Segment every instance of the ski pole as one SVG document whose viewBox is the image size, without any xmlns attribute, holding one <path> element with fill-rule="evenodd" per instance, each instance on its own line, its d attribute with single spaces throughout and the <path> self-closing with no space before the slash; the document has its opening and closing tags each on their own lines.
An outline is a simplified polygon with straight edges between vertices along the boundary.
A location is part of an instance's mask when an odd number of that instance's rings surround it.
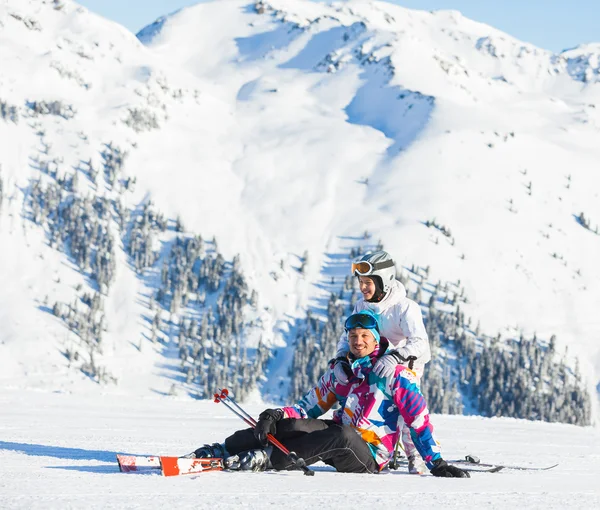
<svg viewBox="0 0 600 510">
<path fill-rule="evenodd" d="M 234 405 L 246 418 L 245 422 L 251 424 L 252 427 L 255 427 L 257 423 L 255 419 L 250 415 L 229 395 L 229 391 L 226 389 L 222 389 L 221 392 L 220 397 L 223 403 L 229 403 Z M 268 434 L 268 439 L 282 451 L 285 455 L 290 455 L 289 450 L 276 439 L 272 434 Z M 241 417 L 239 413 L 235 413 L 237 414 Z"/>
<path fill-rule="evenodd" d="M 215 402 L 221 402 L 225 404 L 228 409 L 229 409 L 246 423 L 254 429 L 258 423 L 250 416 L 245 416 L 238 412 L 233 408 L 227 400 L 217 400 L 217 396 L 215 393 Z M 285 455 L 294 457 L 298 459 L 297 463 L 302 460 L 298 458 L 276 439 L 272 434 L 268 434 L 267 439 L 275 446 L 282 451 Z"/>
<path fill-rule="evenodd" d="M 228 400 L 231 404 L 232 404 L 243 414 L 250 420 L 255 422 L 256 424 L 256 420 L 243 409 L 229 394 L 229 391 L 225 388 L 221 390 L 220 398 Z"/>
<path fill-rule="evenodd" d="M 222 389 L 220 393 L 214 393 L 214 399 L 215 403 L 223 403 L 237 416 L 253 428 L 255 428 L 257 424 L 256 420 L 244 410 L 241 407 L 238 403 L 230 397 L 227 389 Z M 297 467 L 303 470 L 304 474 L 310 476 L 314 476 L 314 471 L 310 470 L 306 465 L 304 459 L 300 458 L 293 452 L 291 452 L 271 434 L 267 434 L 267 440 L 276 447 Z M 236 408 L 233 407 L 234 404 Z"/>
<path fill-rule="evenodd" d="M 399 436 L 395 446 L 392 460 L 389 465 L 389 468 L 394 470 L 398 469 L 399 465 L 398 462 L 398 458 L 399 446 L 400 438 Z"/>
<path fill-rule="evenodd" d="M 396 443 L 393 456 L 393 460 L 390 463 L 389 467 L 394 470 L 399 468 L 399 464 L 398 459 L 399 449 L 403 449 L 401 450 L 406 454 L 405 450 L 404 449 L 401 445 L 401 432 Z"/>
<path fill-rule="evenodd" d="M 250 415 L 230 396 L 227 389 L 223 389 L 218 397 L 218 399 L 228 407 L 235 414 L 252 427 L 255 427 L 257 424 L 256 420 Z M 278 447 L 283 453 L 289 456 L 292 453 L 271 434 L 268 434 L 267 437 L 271 443 Z M 239 410 L 239 412 L 232 408 L 231 403 Z M 215 401 L 217 401 L 217 394 L 215 394 Z"/>
<path fill-rule="evenodd" d="M 223 403 L 235 414 L 252 427 L 255 427 L 257 424 L 256 420 L 250 415 L 230 396 L 227 389 L 222 389 L 220 394 L 215 394 L 215 402 L 221 401 Z M 267 438 L 285 454 L 290 455 L 289 450 L 278 441 L 275 437 L 268 433 Z M 237 410 L 232 408 L 231 403 L 237 408 Z"/>
<path fill-rule="evenodd" d="M 249 425 L 254 428 L 257 424 L 256 420 L 244 410 L 229 396 L 228 390 L 222 389 L 220 394 L 214 394 L 215 402 L 222 402 L 235 414 Z M 268 434 L 267 437 L 269 441 L 280 449 L 285 455 L 290 456 L 291 452 L 275 438 L 272 434 Z M 239 412 L 231 406 L 232 402 L 241 411 Z"/>
<path fill-rule="evenodd" d="M 256 422 L 253 420 L 251 420 L 244 416 L 231 406 L 227 401 L 223 400 L 221 400 L 218 394 L 215 394 L 215 400 L 213 400 L 217 403 L 221 402 L 237 416 L 245 422 L 250 426 L 254 428 L 256 426 Z"/>
<path fill-rule="evenodd" d="M 216 393 L 214 394 L 215 402 L 217 403 L 222 402 L 229 409 L 246 423 L 254 428 L 258 422 L 251 416 L 229 396 L 229 392 L 225 389 L 223 389 L 220 394 Z M 292 463 L 303 470 L 306 475 L 313 476 L 315 472 L 307 468 L 303 459 L 298 457 L 294 452 L 291 452 L 275 438 L 272 434 L 268 434 L 267 437 L 268 441 L 282 451 Z M 232 403 L 242 412 L 240 412 L 232 407 L 231 403 Z"/>
</svg>

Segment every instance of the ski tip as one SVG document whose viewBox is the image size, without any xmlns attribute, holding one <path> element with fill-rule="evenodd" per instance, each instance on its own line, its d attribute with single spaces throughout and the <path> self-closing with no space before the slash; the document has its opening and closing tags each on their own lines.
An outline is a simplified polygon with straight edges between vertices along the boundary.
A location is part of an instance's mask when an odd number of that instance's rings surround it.
<svg viewBox="0 0 600 510">
<path fill-rule="evenodd" d="M 132 472 L 130 471 L 135 471 L 135 463 L 130 459 L 133 458 L 129 455 L 117 454 L 116 457 L 120 472 L 125 473 Z"/>
<path fill-rule="evenodd" d="M 150 470 L 159 469 L 160 467 L 159 458 L 156 456 L 149 456 L 133 455 L 117 454 L 116 456 L 120 471 L 124 473 L 137 472 L 142 472 Z"/>
</svg>

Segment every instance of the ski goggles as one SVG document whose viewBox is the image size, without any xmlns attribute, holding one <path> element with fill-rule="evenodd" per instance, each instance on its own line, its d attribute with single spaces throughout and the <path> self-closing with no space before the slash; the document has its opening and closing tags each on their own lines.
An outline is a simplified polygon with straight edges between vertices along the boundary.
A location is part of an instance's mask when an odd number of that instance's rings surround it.
<svg viewBox="0 0 600 510">
<path fill-rule="evenodd" d="M 374 329 L 379 333 L 379 328 L 377 320 L 374 316 L 362 313 L 358 313 L 349 316 L 346 320 L 344 326 L 346 331 L 357 328 L 370 329 Z"/>
<path fill-rule="evenodd" d="M 394 266 L 394 260 L 388 260 L 378 263 L 372 264 L 367 261 L 363 261 L 357 262 L 352 264 L 352 274 L 359 276 L 367 276 L 371 274 L 377 270 L 389 268 Z"/>
</svg>

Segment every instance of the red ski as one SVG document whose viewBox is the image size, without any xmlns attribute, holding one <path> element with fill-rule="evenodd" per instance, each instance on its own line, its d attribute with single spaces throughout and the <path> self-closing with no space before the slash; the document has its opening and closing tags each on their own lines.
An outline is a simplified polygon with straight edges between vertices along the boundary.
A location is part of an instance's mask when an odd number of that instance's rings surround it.
<svg viewBox="0 0 600 510">
<path fill-rule="evenodd" d="M 163 476 L 173 476 L 191 474 L 196 474 L 208 471 L 220 471 L 224 469 L 224 463 L 222 458 L 204 458 L 194 459 L 175 457 L 160 457 L 160 464 Z"/>
<path fill-rule="evenodd" d="M 156 456 L 146 456 L 126 455 L 118 454 L 117 459 L 119 466 L 121 472 L 141 472 L 155 470 L 160 470 L 160 457 Z"/>
</svg>

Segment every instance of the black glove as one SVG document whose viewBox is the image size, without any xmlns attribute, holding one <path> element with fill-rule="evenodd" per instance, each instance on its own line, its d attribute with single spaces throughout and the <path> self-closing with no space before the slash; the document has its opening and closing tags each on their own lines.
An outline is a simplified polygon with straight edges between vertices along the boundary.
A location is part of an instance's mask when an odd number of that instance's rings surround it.
<svg viewBox="0 0 600 510">
<path fill-rule="evenodd" d="M 351 368 L 346 356 L 340 356 L 330 361 L 330 367 L 333 362 L 332 369 L 337 382 L 343 385 L 348 384 L 349 380 L 354 375 Z"/>
<path fill-rule="evenodd" d="M 254 436 L 259 441 L 262 446 L 266 446 L 268 442 L 267 435 L 276 433 L 276 422 L 282 419 L 284 415 L 283 409 L 267 409 L 259 415 L 259 419 L 254 429 Z"/>
<path fill-rule="evenodd" d="M 430 470 L 432 475 L 438 477 L 470 478 L 469 472 L 452 465 L 450 465 L 444 460 L 440 458 L 434 461 L 433 460 L 434 468 Z"/>
</svg>

